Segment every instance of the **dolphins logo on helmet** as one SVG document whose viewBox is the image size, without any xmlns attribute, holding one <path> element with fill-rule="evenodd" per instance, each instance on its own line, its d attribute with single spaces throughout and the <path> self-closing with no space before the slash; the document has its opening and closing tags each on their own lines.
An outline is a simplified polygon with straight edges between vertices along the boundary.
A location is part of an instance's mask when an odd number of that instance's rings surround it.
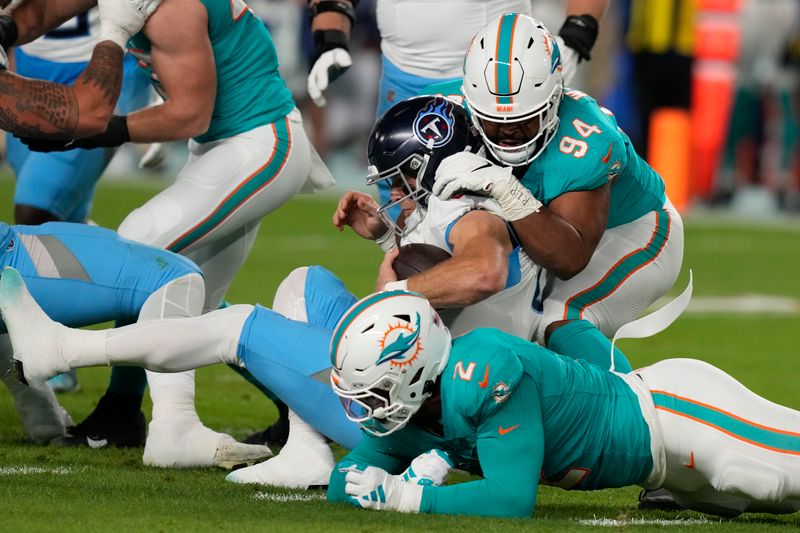
<svg viewBox="0 0 800 533">
<path fill-rule="evenodd" d="M 420 313 L 416 313 L 415 325 L 399 322 L 395 325 L 390 326 L 384 334 L 380 342 L 382 349 L 376 362 L 376 366 L 388 361 L 392 366 L 402 367 L 412 363 L 416 359 L 422 348 L 419 336 L 421 321 Z"/>
<path fill-rule="evenodd" d="M 414 121 L 414 133 L 423 145 L 428 145 L 429 141 L 433 141 L 432 147 L 436 148 L 447 144 L 453 136 L 453 127 L 455 120 L 453 114 L 452 104 L 442 97 L 437 97 L 429 102 L 426 107 L 419 111 Z"/>
</svg>

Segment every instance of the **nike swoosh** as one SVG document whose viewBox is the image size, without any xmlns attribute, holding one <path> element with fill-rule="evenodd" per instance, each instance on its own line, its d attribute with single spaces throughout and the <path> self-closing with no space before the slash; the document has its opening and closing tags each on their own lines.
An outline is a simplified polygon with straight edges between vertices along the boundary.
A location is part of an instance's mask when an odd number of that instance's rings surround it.
<svg viewBox="0 0 800 533">
<path fill-rule="evenodd" d="M 101 448 L 107 445 L 108 443 L 107 439 L 105 439 L 95 440 L 89 437 L 87 437 L 87 443 L 89 447 L 94 449 Z"/>
<path fill-rule="evenodd" d="M 481 380 L 478 384 L 480 388 L 485 388 L 488 386 L 489 370 L 489 366 L 487 363 L 484 376 L 482 382 Z"/>
<path fill-rule="evenodd" d="M 608 152 L 605 157 L 601 157 L 602 163 L 607 164 L 610 160 L 610 156 L 611 158 L 613 147 L 613 143 L 610 143 Z"/>
<path fill-rule="evenodd" d="M 513 431 L 519 427 L 519 424 L 517 424 L 507 428 L 504 428 L 501 426 L 498 427 L 498 434 L 502 436 L 507 434 Z"/>
<path fill-rule="evenodd" d="M 487 168 L 492 166 L 492 163 L 487 162 L 487 163 L 473 169 L 472 172 L 475 172 L 482 169 Z"/>
<path fill-rule="evenodd" d="M 693 452 L 690 452 L 690 458 L 689 463 L 684 465 L 686 467 L 690 469 L 695 469 L 695 463 L 694 456 Z"/>
</svg>

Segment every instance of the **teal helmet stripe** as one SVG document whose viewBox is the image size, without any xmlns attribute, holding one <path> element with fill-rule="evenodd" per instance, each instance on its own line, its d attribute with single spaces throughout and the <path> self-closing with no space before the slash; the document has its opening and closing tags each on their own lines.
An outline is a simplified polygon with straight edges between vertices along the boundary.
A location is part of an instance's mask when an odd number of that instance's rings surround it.
<svg viewBox="0 0 800 533">
<path fill-rule="evenodd" d="M 514 30 L 518 15 L 513 13 L 509 13 L 502 16 L 499 29 L 497 43 L 495 69 L 496 93 L 499 95 L 507 95 L 512 92 L 511 71 L 511 52 L 513 45 L 513 38 Z M 497 104 L 511 104 L 514 98 L 510 96 L 497 96 Z"/>
<path fill-rule="evenodd" d="M 422 296 L 416 293 L 410 293 L 407 291 L 397 290 L 377 293 L 365 298 L 356 304 L 344 315 L 335 329 L 331 342 L 331 347 L 330 351 L 331 363 L 334 368 L 338 368 L 336 361 L 336 355 L 344 332 L 355 319 L 368 308 L 377 303 L 393 297 L 405 295 Z"/>
</svg>

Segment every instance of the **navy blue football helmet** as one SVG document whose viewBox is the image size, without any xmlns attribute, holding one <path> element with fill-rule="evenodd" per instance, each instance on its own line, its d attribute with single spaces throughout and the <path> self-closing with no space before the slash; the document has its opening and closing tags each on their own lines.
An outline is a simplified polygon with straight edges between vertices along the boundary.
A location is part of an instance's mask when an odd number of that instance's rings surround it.
<svg viewBox="0 0 800 533">
<path fill-rule="evenodd" d="M 407 199 L 415 200 L 418 208 L 425 208 L 434 183 L 436 169 L 443 159 L 458 152 L 477 149 L 480 141 L 465 110 L 459 105 L 440 96 L 417 96 L 401 101 L 385 112 L 374 126 L 369 138 L 367 154 L 370 165 L 367 181 L 370 185 L 386 180 L 393 187 L 403 187 L 406 194 L 381 206 L 379 213 L 386 223 L 402 236 L 413 228 L 406 226 L 400 228 L 388 213 Z"/>
</svg>

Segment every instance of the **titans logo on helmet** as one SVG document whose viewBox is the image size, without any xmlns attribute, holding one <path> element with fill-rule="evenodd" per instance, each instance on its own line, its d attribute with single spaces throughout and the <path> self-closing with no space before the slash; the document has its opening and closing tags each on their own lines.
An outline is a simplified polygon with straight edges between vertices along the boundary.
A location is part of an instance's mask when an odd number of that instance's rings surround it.
<svg viewBox="0 0 800 533">
<path fill-rule="evenodd" d="M 453 127 L 455 120 L 453 114 L 452 104 L 443 98 L 437 97 L 429 102 L 417 115 L 414 122 L 414 133 L 423 145 L 427 145 L 432 139 L 434 148 L 442 146 L 448 143 L 451 139 L 453 135 Z"/>
</svg>

